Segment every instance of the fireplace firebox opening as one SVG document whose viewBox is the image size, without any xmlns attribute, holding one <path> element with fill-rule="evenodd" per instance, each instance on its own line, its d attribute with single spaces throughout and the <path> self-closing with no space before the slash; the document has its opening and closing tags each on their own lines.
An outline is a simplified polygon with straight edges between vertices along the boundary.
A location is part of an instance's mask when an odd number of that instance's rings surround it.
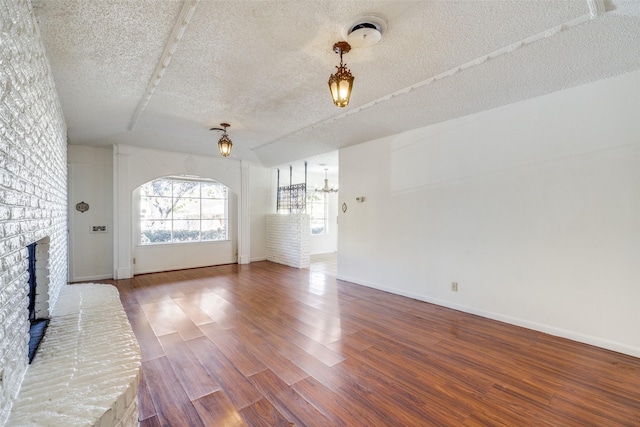
<svg viewBox="0 0 640 427">
<path fill-rule="evenodd" d="M 37 255 L 43 251 L 37 251 L 38 241 L 27 246 L 28 254 L 29 291 L 28 303 L 28 307 L 30 326 L 30 334 L 28 354 L 29 364 L 31 364 L 35 356 L 38 347 L 43 338 L 49 322 L 48 318 L 39 317 L 36 309 L 38 296 L 42 289 L 38 289 L 38 277 L 42 275 L 37 273 L 37 263 L 40 257 Z M 48 242 L 43 242 L 43 246 L 48 246 Z M 45 262 L 48 260 L 40 260 Z"/>
</svg>

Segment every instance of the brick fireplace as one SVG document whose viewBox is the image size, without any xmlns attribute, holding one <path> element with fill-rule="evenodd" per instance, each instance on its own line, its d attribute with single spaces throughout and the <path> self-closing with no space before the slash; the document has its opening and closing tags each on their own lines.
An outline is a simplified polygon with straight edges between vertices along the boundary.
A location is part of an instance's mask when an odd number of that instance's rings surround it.
<svg viewBox="0 0 640 427">
<path fill-rule="evenodd" d="M 27 371 L 9 417 L 7 427 L 48 426 L 75 426 L 134 427 L 138 425 L 137 395 L 140 371 L 140 356 L 139 347 L 121 303 L 117 289 L 111 285 L 97 284 L 66 285 L 61 289 L 59 300 L 51 312 L 50 323 L 37 355 Z"/>
<path fill-rule="evenodd" d="M 107 285 L 67 286 L 68 257 L 67 236 L 67 140 L 66 127 L 49 65 L 30 0 L 3 0 L 0 4 L 0 28 L 2 35 L 0 46 L 0 183 L 0 425 L 84 425 L 137 426 L 136 394 L 138 381 L 139 357 L 136 343 L 115 289 Z M 36 297 L 33 305 L 35 317 L 51 317 L 51 323 L 32 365 L 28 365 L 29 324 L 29 259 L 27 245 L 37 241 L 35 255 Z M 34 386 L 41 378 L 54 385 L 43 397 L 48 404 L 38 421 L 29 405 Z M 78 400 L 92 397 L 93 412 L 79 424 L 68 423 L 76 409 L 87 407 Z M 117 357 L 109 350 L 121 349 L 113 341 L 120 343 L 129 355 L 127 368 L 116 367 Z M 62 415 L 54 424 L 42 417 Z M 71 352 L 62 352 L 57 345 L 62 345 Z M 117 376 L 118 385 L 108 381 Z M 81 335 L 92 330 L 96 332 L 88 336 Z M 109 393 L 111 400 L 101 399 Z M 99 318 L 110 319 L 101 324 Z M 83 381 L 71 383 L 81 377 Z"/>
<path fill-rule="evenodd" d="M 53 81 L 30 2 L 25 0 L 6 0 L 0 7 L 0 27 L 3 31 L 0 46 L 0 183 L 0 426 L 5 423 L 20 390 L 28 365 L 29 320 L 28 315 L 29 274 L 27 245 L 42 240 L 41 250 L 46 248 L 48 255 L 46 278 L 41 281 L 47 288 L 39 291 L 35 309 L 45 314 L 55 305 L 60 291 L 67 281 L 67 201 L 66 128 Z"/>
</svg>

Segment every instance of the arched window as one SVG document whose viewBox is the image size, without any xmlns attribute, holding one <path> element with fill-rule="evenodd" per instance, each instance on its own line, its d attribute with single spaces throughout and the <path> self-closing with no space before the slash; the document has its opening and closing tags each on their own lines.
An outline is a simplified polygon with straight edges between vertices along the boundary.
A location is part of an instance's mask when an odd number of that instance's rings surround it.
<svg viewBox="0 0 640 427">
<path fill-rule="evenodd" d="M 224 185 L 210 179 L 175 176 L 159 178 L 140 186 L 140 232 L 139 241 L 140 245 L 151 245 L 173 243 L 196 242 L 228 240 L 228 188 Z"/>
</svg>

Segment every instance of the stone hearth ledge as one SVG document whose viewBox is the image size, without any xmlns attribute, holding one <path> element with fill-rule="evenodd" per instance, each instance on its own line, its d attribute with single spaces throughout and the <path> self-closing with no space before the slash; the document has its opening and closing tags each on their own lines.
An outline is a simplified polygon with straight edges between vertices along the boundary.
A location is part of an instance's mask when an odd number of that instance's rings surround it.
<svg viewBox="0 0 640 427">
<path fill-rule="evenodd" d="M 137 392 L 140 375 L 140 350 L 120 300 L 117 289 L 113 285 L 99 284 L 65 285 L 61 290 L 48 328 L 33 362 L 28 368 L 17 400 L 13 406 L 7 425 L 24 427 L 35 426 L 58 426 L 73 427 L 78 426 L 121 427 L 138 426 Z"/>
</svg>

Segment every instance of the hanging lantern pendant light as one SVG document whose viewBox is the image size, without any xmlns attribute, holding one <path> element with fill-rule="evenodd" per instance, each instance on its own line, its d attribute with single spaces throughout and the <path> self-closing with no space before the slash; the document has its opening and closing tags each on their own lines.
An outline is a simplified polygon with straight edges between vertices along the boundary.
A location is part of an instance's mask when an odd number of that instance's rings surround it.
<svg viewBox="0 0 640 427">
<path fill-rule="evenodd" d="M 228 157 L 230 155 L 232 147 L 232 142 L 229 137 L 226 130 L 226 129 L 231 126 L 227 123 L 221 123 L 222 128 L 212 128 L 209 130 L 223 131 L 223 135 L 218 142 L 218 146 L 220 154 L 224 157 Z"/>
<path fill-rule="evenodd" d="M 350 51 L 351 47 L 346 41 L 341 41 L 334 44 L 333 47 L 334 52 L 340 54 L 340 65 L 336 66 L 337 72 L 331 75 L 328 82 L 332 98 L 335 105 L 342 108 L 348 105 L 350 99 L 354 78 L 350 71 L 346 68 L 346 64 L 343 64 L 342 55 Z"/>
</svg>

